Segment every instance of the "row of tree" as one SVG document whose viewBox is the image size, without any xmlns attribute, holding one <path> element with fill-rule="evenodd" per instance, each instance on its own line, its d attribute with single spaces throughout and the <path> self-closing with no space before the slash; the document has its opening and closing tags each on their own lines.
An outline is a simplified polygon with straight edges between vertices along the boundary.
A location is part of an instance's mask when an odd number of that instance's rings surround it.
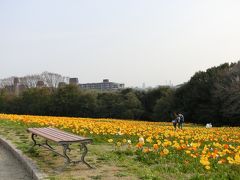
<svg viewBox="0 0 240 180">
<path fill-rule="evenodd" d="M 67 116 L 90 117 L 102 117 L 109 118 L 132 119 L 142 119 L 153 120 L 153 112 L 156 100 L 166 95 L 165 91 L 171 90 L 168 88 L 158 88 L 147 92 L 143 91 L 138 91 L 131 89 L 125 89 L 121 91 L 113 92 L 102 92 L 82 90 L 77 85 L 67 85 L 60 88 L 30 88 L 22 92 L 21 94 L 17 96 L 4 90 L 1 90 L 0 97 L 0 112 L 5 113 L 14 113 L 21 114 L 42 115 Z"/>
<path fill-rule="evenodd" d="M 202 71 L 198 72 L 186 83 L 179 88 L 161 87 L 147 90 L 147 91 L 131 89 L 126 89 L 114 92 L 102 92 L 81 90 L 78 86 L 69 85 L 59 88 L 30 88 L 24 91 L 18 96 L 7 92 L 4 88 L 0 92 L 0 112 L 7 113 L 64 116 L 93 117 L 115 118 L 124 119 L 133 119 L 155 121 L 170 121 L 174 118 L 176 113 L 180 112 L 184 114 L 187 122 L 206 124 L 210 122 L 216 125 L 240 125 L 240 62 L 230 64 L 226 63 L 219 66 L 211 68 L 204 72 Z"/>
</svg>

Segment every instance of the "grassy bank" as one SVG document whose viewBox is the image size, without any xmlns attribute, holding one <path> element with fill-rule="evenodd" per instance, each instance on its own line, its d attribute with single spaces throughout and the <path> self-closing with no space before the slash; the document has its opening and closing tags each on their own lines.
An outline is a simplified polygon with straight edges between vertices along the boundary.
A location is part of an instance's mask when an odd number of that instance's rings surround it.
<svg viewBox="0 0 240 180">
<path fill-rule="evenodd" d="M 104 143 L 103 141 L 99 140 L 99 136 L 96 136 L 96 140 L 92 145 L 88 145 L 89 149 L 89 152 L 85 159 L 96 168 L 90 169 L 84 165 L 81 164 L 77 165 L 72 165 L 65 168 L 63 167 L 64 159 L 47 150 L 38 147 L 31 149 L 32 141 L 29 133 L 25 132 L 28 127 L 35 127 L 40 125 L 6 120 L 1 119 L 0 122 L 0 135 L 11 141 L 20 150 L 33 160 L 37 164 L 38 168 L 48 175 L 48 179 L 132 179 L 208 179 L 238 179 L 240 176 L 240 166 L 236 165 L 226 164 L 208 171 L 201 167 L 195 167 L 198 163 L 196 160 L 188 158 L 179 154 L 179 156 L 169 154 L 166 158 L 152 158 L 150 153 L 146 155 L 140 156 L 137 154 L 122 148 L 115 147 L 108 143 Z M 73 145 L 72 147 L 71 156 L 76 157 L 80 154 L 78 145 Z M 60 152 L 62 151 L 61 146 L 56 146 L 56 144 L 50 144 Z"/>
</svg>

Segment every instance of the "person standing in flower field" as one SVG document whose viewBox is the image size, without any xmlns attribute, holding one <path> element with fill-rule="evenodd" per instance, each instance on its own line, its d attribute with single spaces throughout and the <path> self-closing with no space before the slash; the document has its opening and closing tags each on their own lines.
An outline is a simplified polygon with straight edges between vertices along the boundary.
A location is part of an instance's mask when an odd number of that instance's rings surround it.
<svg viewBox="0 0 240 180">
<path fill-rule="evenodd" d="M 172 121 L 175 132 L 177 129 L 177 124 L 179 120 L 179 118 L 175 112 L 174 112 L 170 114 L 172 119 L 174 119 Z"/>
<path fill-rule="evenodd" d="M 173 126 L 175 131 L 176 131 L 178 119 L 178 116 L 176 119 L 172 120 Z"/>
<path fill-rule="evenodd" d="M 178 116 L 178 128 L 181 129 L 183 128 L 184 118 L 183 114 L 179 113 Z"/>
</svg>

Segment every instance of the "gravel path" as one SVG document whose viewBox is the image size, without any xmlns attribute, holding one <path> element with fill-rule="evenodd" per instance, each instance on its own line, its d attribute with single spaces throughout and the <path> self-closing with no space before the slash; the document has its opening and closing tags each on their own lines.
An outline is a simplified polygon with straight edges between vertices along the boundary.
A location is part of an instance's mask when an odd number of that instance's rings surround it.
<svg viewBox="0 0 240 180">
<path fill-rule="evenodd" d="M 0 180 L 29 180 L 31 179 L 30 176 L 22 166 L 20 162 L 9 152 L 0 144 Z"/>
</svg>

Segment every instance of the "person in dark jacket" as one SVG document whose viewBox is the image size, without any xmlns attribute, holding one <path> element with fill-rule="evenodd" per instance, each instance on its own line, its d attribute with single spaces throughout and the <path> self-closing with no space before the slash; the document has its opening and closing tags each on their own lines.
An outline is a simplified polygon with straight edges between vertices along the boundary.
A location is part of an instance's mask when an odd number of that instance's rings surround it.
<svg viewBox="0 0 240 180">
<path fill-rule="evenodd" d="M 177 125 L 177 120 L 178 122 L 177 118 L 173 120 L 172 119 L 173 126 L 175 131 L 176 131 Z"/>
<path fill-rule="evenodd" d="M 179 113 L 178 116 L 178 121 L 179 119 L 178 124 L 178 128 L 181 129 L 183 128 L 184 118 L 183 114 Z"/>
</svg>

